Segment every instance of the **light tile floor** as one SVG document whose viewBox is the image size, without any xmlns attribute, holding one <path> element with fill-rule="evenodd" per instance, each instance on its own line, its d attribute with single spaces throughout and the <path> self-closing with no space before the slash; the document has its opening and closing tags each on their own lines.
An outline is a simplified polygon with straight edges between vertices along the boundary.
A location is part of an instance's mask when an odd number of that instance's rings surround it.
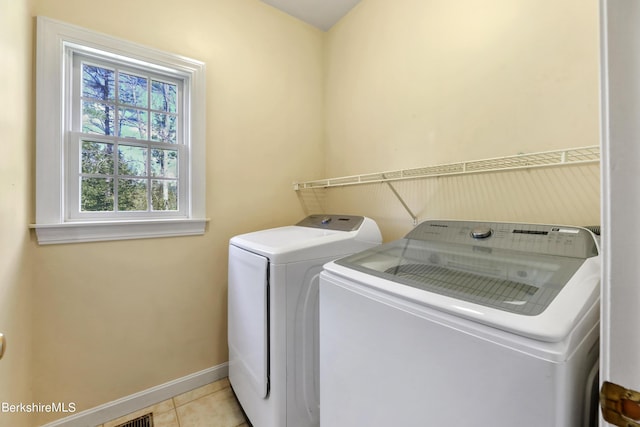
<svg viewBox="0 0 640 427">
<path fill-rule="evenodd" d="M 108 422 L 99 427 L 113 427 L 152 412 L 154 427 L 249 427 L 249 426 L 231 389 L 228 379 L 226 378 L 179 395 L 149 407 Z"/>
</svg>

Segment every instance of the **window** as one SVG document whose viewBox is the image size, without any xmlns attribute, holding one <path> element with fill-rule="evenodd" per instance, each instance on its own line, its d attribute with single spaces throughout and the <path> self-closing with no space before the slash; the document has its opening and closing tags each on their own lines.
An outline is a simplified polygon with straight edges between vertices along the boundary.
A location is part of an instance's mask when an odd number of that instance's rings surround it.
<svg viewBox="0 0 640 427">
<path fill-rule="evenodd" d="M 69 161 L 67 210 L 69 218 L 176 216 L 182 216 L 187 198 L 183 184 L 186 180 L 185 173 L 188 169 L 187 152 L 184 148 L 183 124 L 185 113 L 182 107 L 183 81 L 143 70 L 127 68 L 119 63 L 99 60 L 72 52 L 73 62 L 71 77 L 71 130 L 69 134 Z"/>
<path fill-rule="evenodd" d="M 206 222 L 204 215 L 204 63 L 154 50 L 45 18 L 38 17 L 37 57 L 36 204 L 36 230 L 40 244 L 197 234 L 203 234 Z"/>
</svg>

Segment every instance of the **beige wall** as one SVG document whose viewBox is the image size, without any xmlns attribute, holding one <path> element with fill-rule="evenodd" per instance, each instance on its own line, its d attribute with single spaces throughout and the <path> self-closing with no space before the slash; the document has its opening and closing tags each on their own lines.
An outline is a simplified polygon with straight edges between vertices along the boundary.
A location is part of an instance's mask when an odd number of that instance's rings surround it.
<svg viewBox="0 0 640 427">
<path fill-rule="evenodd" d="M 326 177 L 341 176 L 599 144 L 598 79 L 598 2 L 538 0 L 447 1 L 443 0 L 365 0 L 328 33 L 326 48 Z M 595 166 L 434 179 L 398 184 L 398 190 L 421 220 L 432 218 L 455 218 L 583 224 L 599 223 L 599 169 Z M 410 229 L 413 223 L 387 187 L 380 185 L 327 190 L 322 195 L 305 195 L 302 200 L 322 199 L 321 210 L 369 214 L 381 224 L 385 239 L 400 237 Z M 306 179 L 322 178 L 305 174 Z"/>
<path fill-rule="evenodd" d="M 255 0 L 114 0 L 97 12 L 94 2 L 71 0 L 0 0 L 1 85 L 0 136 L 7 154 L 0 161 L 0 330 L 9 338 L 9 350 L 0 364 L 0 401 L 76 402 L 81 411 L 226 361 L 226 271 L 228 238 L 237 233 L 291 223 L 311 211 L 362 213 L 377 219 L 387 240 L 401 236 L 412 227 L 410 219 L 385 185 L 374 185 L 295 194 L 290 185 L 293 181 L 598 144 L 598 37 L 597 4 L 568 0 L 491 0 L 487 2 L 428 0 L 365 0 L 326 35 Z M 32 41 L 35 15 L 42 15 L 197 59 L 207 63 L 207 216 L 212 219 L 205 236 L 41 247 L 28 237 L 27 224 L 33 220 L 33 144 Z M 396 184 L 420 219 L 445 217 L 587 224 L 599 222 L 599 174 L 597 165 L 431 179 Z M 59 415 L 19 416 L 0 414 L 0 425 L 25 426 L 43 424 Z M 134 17 L 144 14 L 149 18 L 139 23 Z"/>
<path fill-rule="evenodd" d="M 32 202 L 32 183 L 31 168 L 33 124 L 30 100 L 32 96 L 31 77 L 31 55 L 32 25 L 28 12 L 28 2 L 24 0 L 0 0 L 0 92 L 2 99 L 0 103 L 0 138 L 2 149 L 0 160 L 0 331 L 7 338 L 7 349 L 4 357 L 0 362 L 0 403 L 17 404 L 31 401 L 33 395 L 31 388 L 31 357 L 32 353 L 31 338 L 31 270 L 28 226 Z M 30 426 L 28 416 L 23 414 L 0 412 L 0 426 Z"/>
<path fill-rule="evenodd" d="M 63 0 L 34 0 L 33 15 L 42 15 L 204 61 L 207 67 L 207 216 L 212 219 L 204 236 L 194 237 L 36 247 L 34 251 L 34 393 L 39 401 L 74 401 L 80 411 L 227 361 L 226 292 L 228 239 L 235 234 L 261 228 L 289 224 L 305 215 L 290 184 L 299 176 L 322 174 L 322 61 L 323 33 L 255 0 L 191 0 L 179 2 L 171 0 L 115 0 L 97 8 L 94 2 Z M 36 419 L 41 423 L 57 416 L 43 415 Z"/>
</svg>

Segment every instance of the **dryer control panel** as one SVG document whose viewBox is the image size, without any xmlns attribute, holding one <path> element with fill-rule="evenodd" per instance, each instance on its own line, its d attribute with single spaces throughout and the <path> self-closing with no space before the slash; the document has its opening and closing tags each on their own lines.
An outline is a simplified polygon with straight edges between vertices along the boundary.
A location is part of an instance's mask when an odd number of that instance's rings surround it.
<svg viewBox="0 0 640 427">
<path fill-rule="evenodd" d="M 305 218 L 296 224 L 296 226 L 301 226 L 315 228 L 343 231 L 354 231 L 358 229 L 364 220 L 364 217 L 360 216 L 343 215 L 325 214 L 320 215 L 311 215 Z"/>
</svg>

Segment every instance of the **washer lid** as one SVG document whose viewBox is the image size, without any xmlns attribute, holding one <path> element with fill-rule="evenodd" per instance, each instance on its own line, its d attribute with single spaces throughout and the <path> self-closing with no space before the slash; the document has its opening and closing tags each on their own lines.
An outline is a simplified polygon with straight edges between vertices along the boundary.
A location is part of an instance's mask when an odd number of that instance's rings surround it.
<svg viewBox="0 0 640 427">
<path fill-rule="evenodd" d="M 411 287 L 512 313 L 529 316 L 536 316 L 546 310 L 587 259 L 597 255 L 597 248 L 592 235 L 586 230 L 574 227 L 536 226 L 517 224 L 477 223 L 453 221 L 429 221 L 420 225 L 403 239 L 370 249 L 335 262 L 340 265 Z"/>
</svg>

